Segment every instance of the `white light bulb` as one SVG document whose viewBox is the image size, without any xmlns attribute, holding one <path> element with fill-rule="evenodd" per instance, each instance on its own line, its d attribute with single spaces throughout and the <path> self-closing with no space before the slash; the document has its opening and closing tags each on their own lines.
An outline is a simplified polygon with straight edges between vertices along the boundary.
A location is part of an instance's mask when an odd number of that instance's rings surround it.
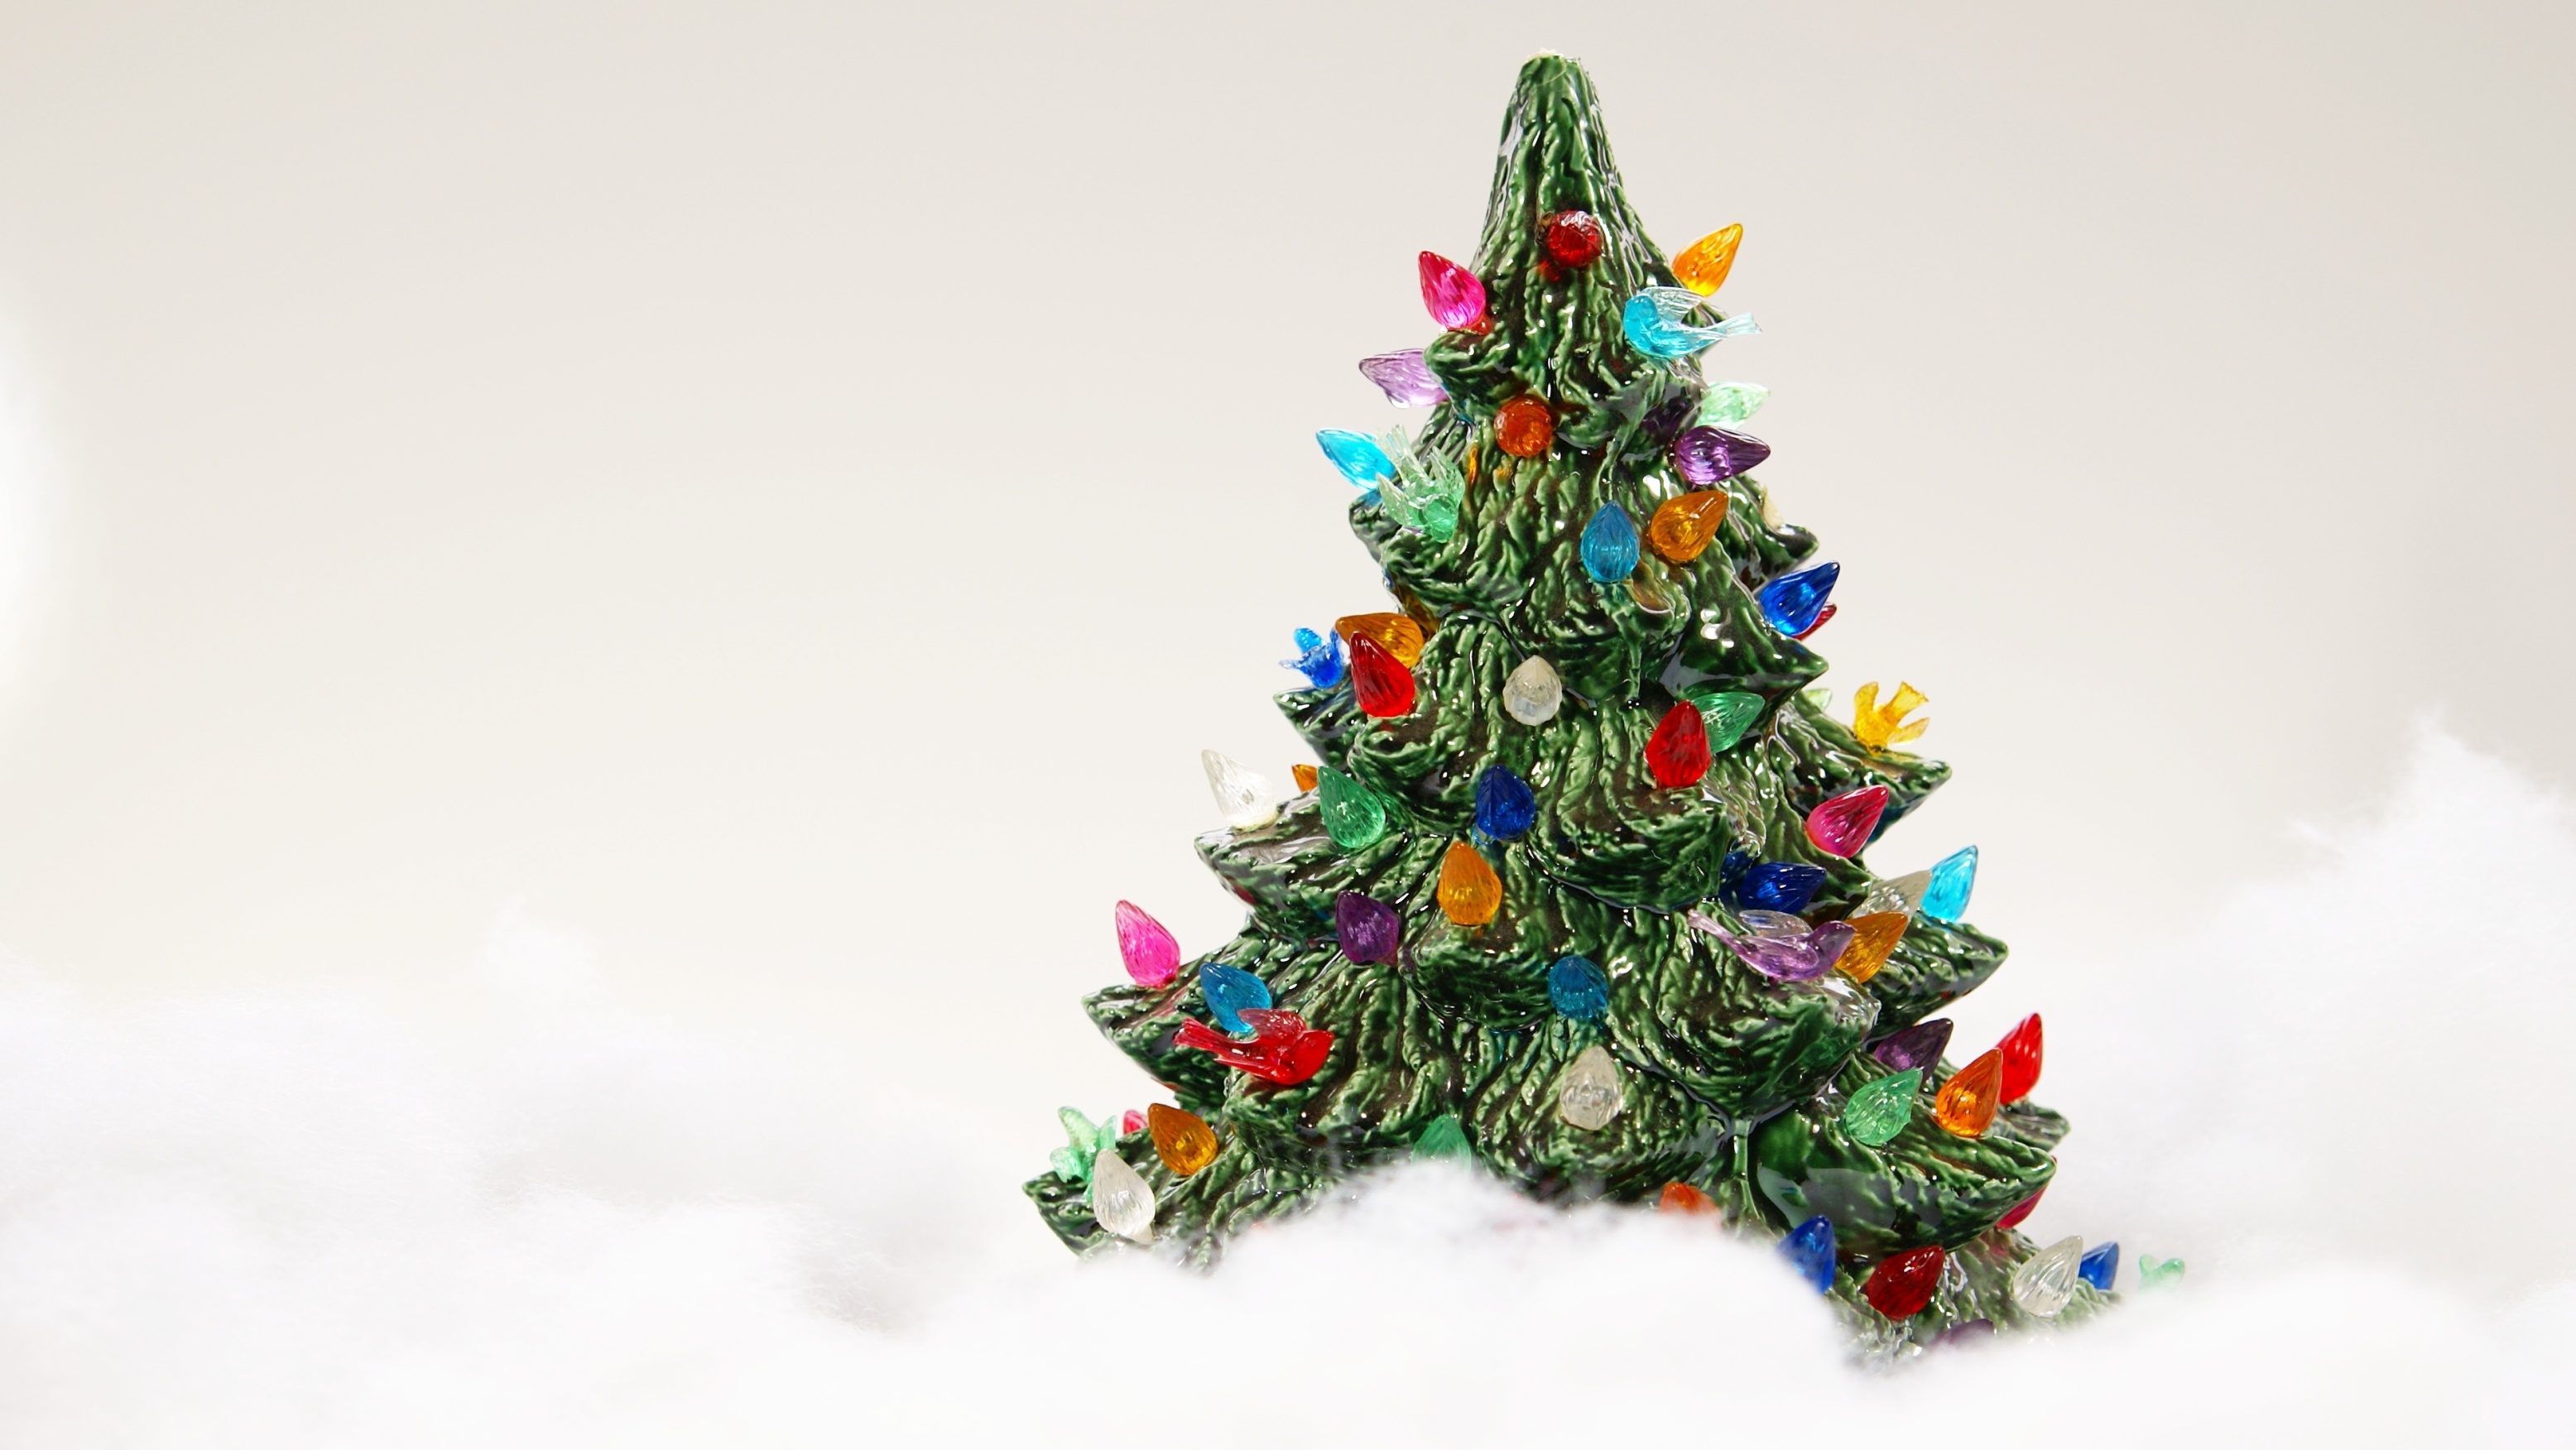
<svg viewBox="0 0 2576 1450">
<path fill-rule="evenodd" d="M 1237 829 L 1248 829 L 1266 825 L 1277 818 L 1279 809 L 1268 782 L 1261 776 L 1240 763 L 1214 750 L 1204 750 L 1202 760 L 1211 790 L 1226 824 Z"/>
<path fill-rule="evenodd" d="M 1095 1218 L 1103 1229 L 1140 1244 L 1152 1241 L 1156 1203 L 1151 1185 L 1134 1169 L 1113 1152 L 1102 1151 L 1094 1161 L 1089 1197 Z"/>
<path fill-rule="evenodd" d="M 2024 1311 L 2043 1318 L 2054 1318 L 2071 1300 L 2078 1277 L 2084 1242 L 2080 1236 L 2065 1238 L 2032 1257 L 2015 1272 L 2010 1285 L 2010 1297 Z"/>
<path fill-rule="evenodd" d="M 1570 1125 L 1587 1131 L 1600 1129 L 1618 1116 L 1624 1107 L 1624 1077 L 1615 1059 L 1598 1043 L 1586 1048 L 1566 1070 L 1559 1087 L 1558 1113 Z"/>
<path fill-rule="evenodd" d="M 1505 709 L 1516 721 L 1533 726 L 1545 723 L 1558 712 L 1562 701 L 1562 681 L 1546 659 L 1532 655 L 1514 669 L 1504 682 L 1502 696 Z"/>
</svg>

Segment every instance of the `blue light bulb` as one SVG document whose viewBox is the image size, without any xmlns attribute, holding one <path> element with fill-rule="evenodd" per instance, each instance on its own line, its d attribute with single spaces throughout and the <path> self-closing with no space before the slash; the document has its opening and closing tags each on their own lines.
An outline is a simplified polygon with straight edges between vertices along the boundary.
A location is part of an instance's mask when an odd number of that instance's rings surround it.
<svg viewBox="0 0 2576 1450">
<path fill-rule="evenodd" d="M 1779 1252 L 1793 1265 L 1800 1277 L 1822 1293 L 1831 1292 L 1835 1275 L 1836 1245 L 1834 1229 L 1829 1217 L 1818 1215 L 1798 1224 L 1780 1243 Z"/>
<path fill-rule="evenodd" d="M 1345 430 L 1325 429 L 1316 433 L 1316 439 L 1327 457 L 1349 482 L 1358 487 L 1374 490 L 1382 483 L 1395 477 L 1395 465 L 1378 443 L 1364 434 Z"/>
<path fill-rule="evenodd" d="M 1475 824 L 1478 831 L 1495 840 L 1513 839 L 1527 832 L 1535 822 L 1536 804 L 1534 793 L 1525 780 L 1507 766 L 1491 764 L 1480 773 L 1475 785 Z"/>
<path fill-rule="evenodd" d="M 1974 885 L 1978 862 L 1977 847 L 1971 846 L 1947 856 L 1932 868 L 1929 882 L 1920 901 L 1919 911 L 1926 917 L 1946 922 L 1958 922 L 1964 913 Z"/>
<path fill-rule="evenodd" d="M 1758 597 L 1766 620 L 1782 634 L 1793 636 L 1803 633 L 1813 627 L 1826 604 L 1838 578 L 1839 564 L 1831 562 L 1784 576 L 1765 586 Z"/>
<path fill-rule="evenodd" d="M 1802 912 L 1826 880 L 1827 873 L 1821 868 L 1801 863 L 1765 862 L 1747 868 L 1738 884 L 1736 894 L 1741 908 L 1796 914 Z"/>
<path fill-rule="evenodd" d="M 1220 1028 L 1235 1035 L 1249 1034 L 1253 1029 L 1239 1014 L 1246 1009 L 1269 1009 L 1273 1003 L 1270 992 L 1260 978 L 1247 971 L 1220 964 L 1212 964 L 1202 968 L 1199 975 L 1200 990 L 1211 1017 Z"/>
<path fill-rule="evenodd" d="M 1548 972 L 1548 989 L 1551 1002 L 1558 1012 L 1572 1019 L 1586 1021 L 1598 1019 L 1605 1014 L 1608 1006 L 1609 986 L 1606 974 L 1596 964 L 1581 956 L 1568 954 L 1554 963 Z"/>
<path fill-rule="evenodd" d="M 1581 537 L 1580 549 L 1583 565 L 1590 576 L 1601 583 L 1613 583 L 1627 579 L 1635 571 L 1639 556 L 1639 539 L 1633 523 L 1626 512 L 1615 503 L 1603 506 L 1587 524 Z"/>
<path fill-rule="evenodd" d="M 1346 671 L 1347 659 L 1338 633 L 1320 634 L 1308 627 L 1295 630 L 1294 639 L 1299 652 L 1295 658 L 1282 661 L 1283 666 L 1299 671 L 1307 677 L 1311 688 L 1329 688 L 1338 683 Z"/>
<path fill-rule="evenodd" d="M 2078 1273 L 2082 1280 L 2097 1290 L 2105 1292 L 2111 1291 L 2116 1279 L 2119 1260 L 2119 1244 L 2113 1241 L 2101 1245 L 2087 1252 L 2079 1262 Z"/>
</svg>

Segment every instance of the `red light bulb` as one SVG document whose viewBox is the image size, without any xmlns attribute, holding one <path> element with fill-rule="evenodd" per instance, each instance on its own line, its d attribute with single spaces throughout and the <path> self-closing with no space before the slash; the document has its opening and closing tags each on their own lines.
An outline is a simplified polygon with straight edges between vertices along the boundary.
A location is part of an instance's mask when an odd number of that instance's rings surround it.
<svg viewBox="0 0 2576 1450">
<path fill-rule="evenodd" d="M 1704 720 L 1697 706 L 1685 700 L 1674 705 L 1660 721 L 1644 749 L 1648 766 L 1659 786 L 1669 789 L 1691 786 L 1702 779 L 1709 768 L 1711 753 Z"/>
<path fill-rule="evenodd" d="M 1366 634 L 1349 640 L 1355 695 L 1362 712 L 1374 718 L 1394 718 L 1409 714 L 1416 704 L 1416 685 L 1412 672 L 1387 649 Z"/>
<path fill-rule="evenodd" d="M 2043 1057 L 2043 1031 L 2041 1015 L 2034 1013 L 2023 1020 L 2002 1040 L 1997 1049 L 2001 1057 L 2001 1102 L 2008 1103 L 2018 1101 L 2027 1096 L 2039 1081 Z"/>
<path fill-rule="evenodd" d="M 1882 1260 L 1870 1272 L 1862 1291 L 1871 1306 L 1890 1319 L 1907 1319 L 1928 1305 L 1938 1286 L 1947 1257 L 1943 1248 L 1931 1243 Z"/>
<path fill-rule="evenodd" d="M 1558 213 L 1549 221 L 1544 236 L 1545 247 L 1553 261 L 1567 268 L 1584 268 L 1599 258 L 1603 245 L 1602 230 L 1598 221 L 1591 214 L 1578 210 Z"/>
</svg>

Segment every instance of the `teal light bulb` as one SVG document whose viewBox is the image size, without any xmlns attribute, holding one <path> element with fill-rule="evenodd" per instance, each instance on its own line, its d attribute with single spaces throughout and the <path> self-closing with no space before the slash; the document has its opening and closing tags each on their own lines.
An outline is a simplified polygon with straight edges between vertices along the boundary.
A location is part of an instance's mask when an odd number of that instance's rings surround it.
<svg viewBox="0 0 2576 1450">
<path fill-rule="evenodd" d="M 1626 579 L 1635 571 L 1639 557 L 1639 538 L 1633 522 L 1625 511 L 1616 504 L 1606 504 L 1596 513 L 1583 531 L 1580 548 L 1583 565 L 1591 578 L 1603 583 L 1614 583 Z"/>
<path fill-rule="evenodd" d="M 1937 920 L 1956 923 L 1964 915 L 1975 881 L 1978 862 L 1978 848 L 1970 846 L 1948 856 L 1932 867 L 1929 884 L 1922 895 L 1919 909 L 1922 915 Z"/>
</svg>

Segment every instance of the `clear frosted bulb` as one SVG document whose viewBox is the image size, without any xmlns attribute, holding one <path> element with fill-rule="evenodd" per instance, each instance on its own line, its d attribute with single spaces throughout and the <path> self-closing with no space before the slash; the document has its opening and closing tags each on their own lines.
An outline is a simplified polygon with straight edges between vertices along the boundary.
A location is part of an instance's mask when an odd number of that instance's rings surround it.
<svg viewBox="0 0 2576 1450">
<path fill-rule="evenodd" d="M 1852 914 L 1858 916 L 1880 913 L 1894 913 L 1912 917 L 1930 884 L 1931 874 L 1930 870 L 1922 870 L 1879 882 L 1871 888 L 1860 905 Z"/>
<path fill-rule="evenodd" d="M 1561 706 L 1563 693 L 1561 678 L 1545 658 L 1530 656 L 1514 669 L 1504 682 L 1502 696 L 1505 709 L 1515 720 L 1527 725 L 1540 725 L 1553 718 Z"/>
<path fill-rule="evenodd" d="M 1250 829 L 1265 825 L 1277 818 L 1278 806 L 1267 781 L 1244 765 L 1214 750 L 1203 750 L 1202 760 L 1211 790 L 1225 823 L 1237 829 Z"/>
<path fill-rule="evenodd" d="M 1103 1152 L 1094 1161 L 1090 1191 L 1091 1206 L 1096 1220 L 1107 1231 L 1140 1244 L 1152 1241 L 1156 1205 L 1152 1188 L 1142 1176 L 1115 1153 Z"/>
<path fill-rule="evenodd" d="M 1571 1126 L 1588 1131 L 1601 1129 L 1618 1116 L 1624 1107 L 1624 1078 L 1615 1059 L 1599 1043 L 1586 1048 L 1571 1064 L 1561 1079 L 1558 1096 L 1558 1114 Z"/>
<path fill-rule="evenodd" d="M 2082 1237 L 2068 1237 L 2040 1252 L 2017 1269 L 2010 1283 L 2010 1296 L 2022 1310 L 2042 1318 L 2054 1318 L 2069 1304 L 2077 1281 L 2083 1253 Z"/>
</svg>

